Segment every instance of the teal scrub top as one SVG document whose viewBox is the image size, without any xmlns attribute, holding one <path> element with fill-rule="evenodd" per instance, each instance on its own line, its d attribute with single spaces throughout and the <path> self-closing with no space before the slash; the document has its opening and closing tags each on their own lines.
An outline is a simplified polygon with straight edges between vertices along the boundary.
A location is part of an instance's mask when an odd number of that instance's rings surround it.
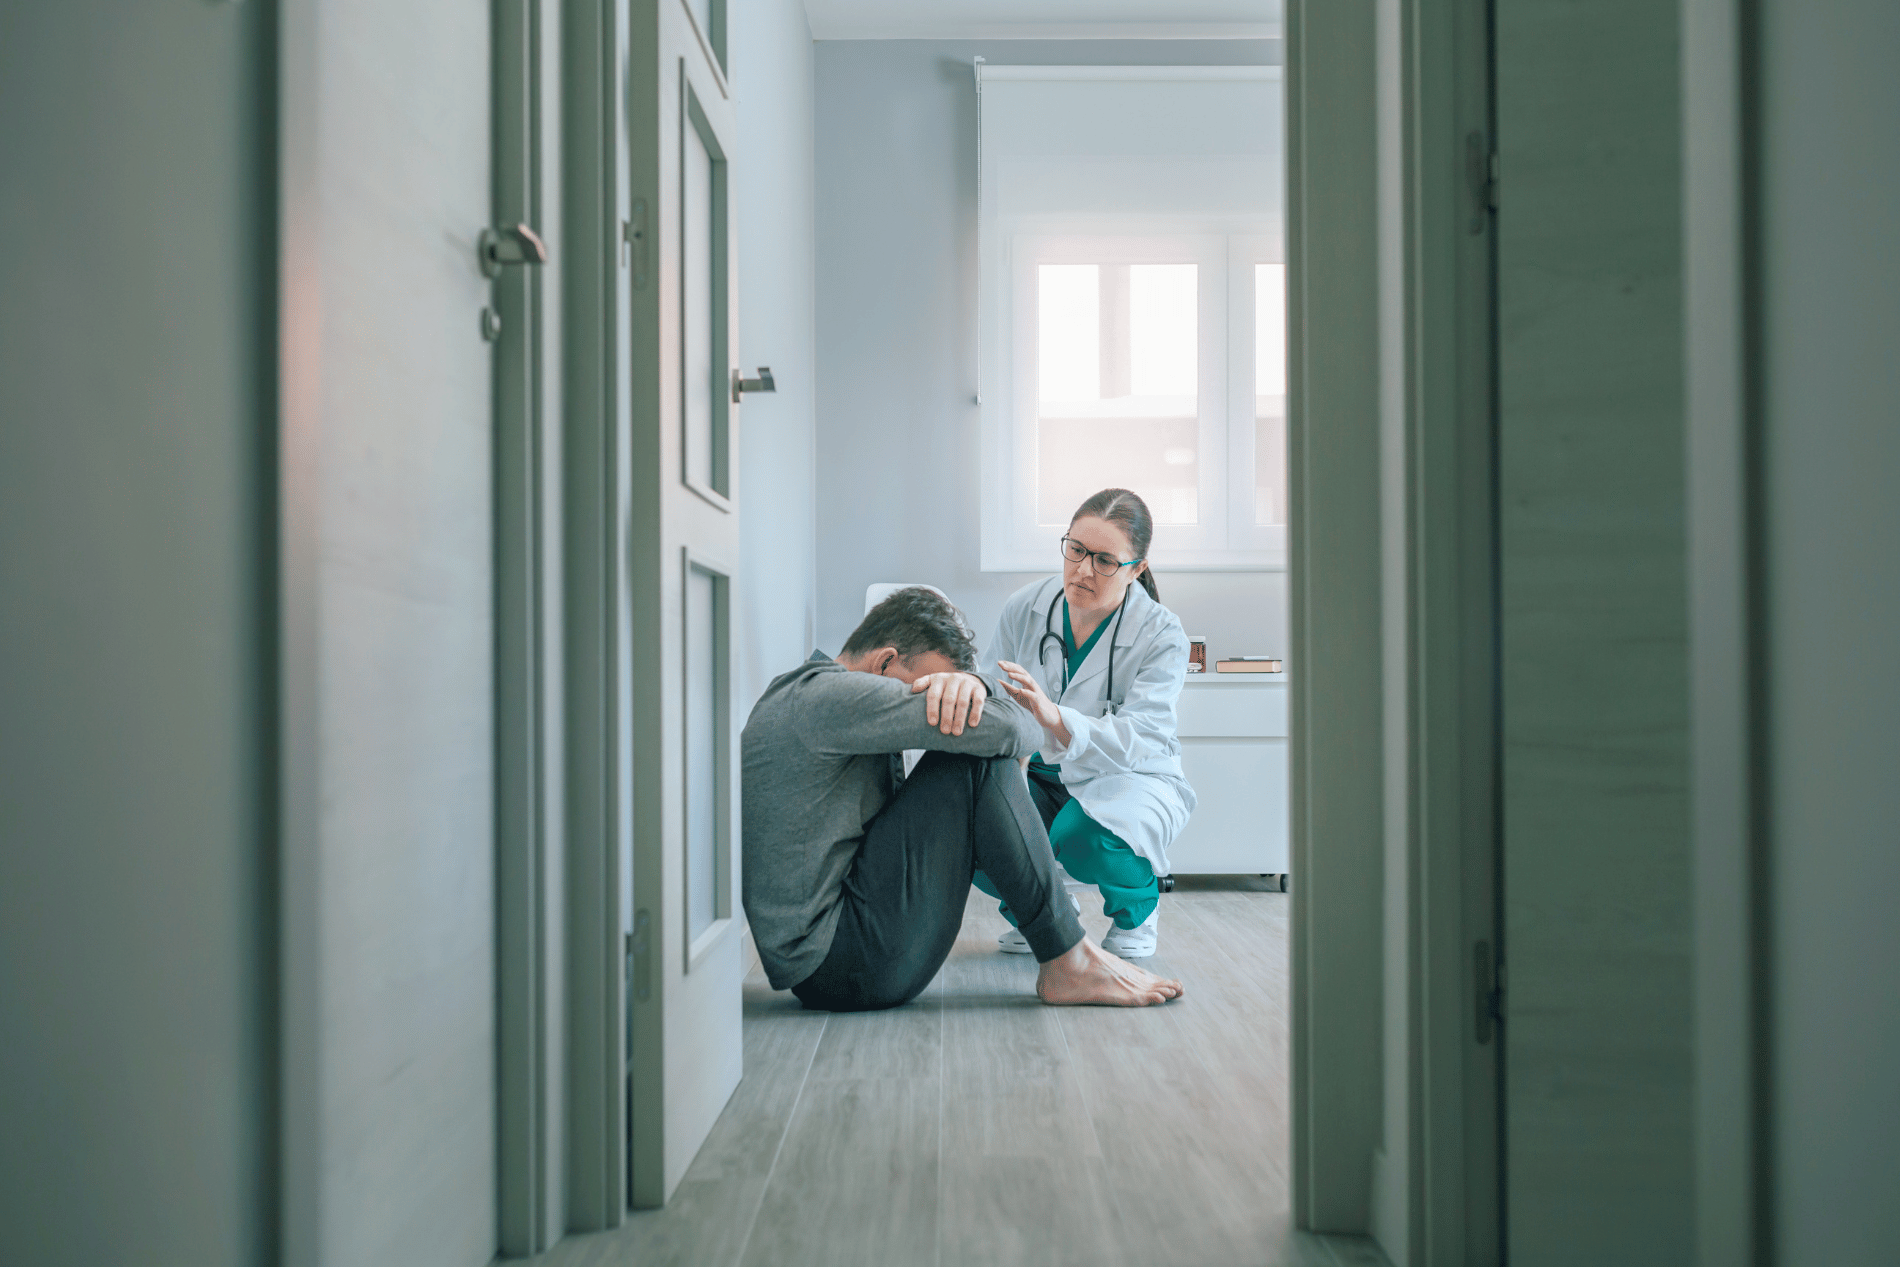
<svg viewBox="0 0 1900 1267">
<path fill-rule="evenodd" d="M 1066 597 L 1063 602 L 1063 640 L 1067 662 L 1067 677 L 1072 680 L 1095 645 L 1113 622 L 1112 618 L 1103 620 L 1080 647 L 1076 645 Z M 1060 766 L 1044 762 L 1039 752 L 1031 757 L 1030 771 L 1052 781 L 1060 781 Z"/>
</svg>

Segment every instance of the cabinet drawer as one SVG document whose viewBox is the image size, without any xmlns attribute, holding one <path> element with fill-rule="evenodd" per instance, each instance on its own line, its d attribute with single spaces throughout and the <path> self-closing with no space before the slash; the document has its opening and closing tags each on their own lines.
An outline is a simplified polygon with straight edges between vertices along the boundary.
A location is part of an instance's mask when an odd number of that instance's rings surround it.
<svg viewBox="0 0 1900 1267">
<path fill-rule="evenodd" d="M 1178 734 L 1182 737 L 1285 737 L 1288 733 L 1288 701 L 1286 687 L 1279 685 L 1205 683 L 1186 686 L 1179 697 L 1177 705 Z"/>
<path fill-rule="evenodd" d="M 1287 743 L 1278 739 L 1188 739 L 1183 742 L 1183 770 L 1199 801 L 1184 830 L 1169 849 L 1169 861 L 1177 874 L 1277 874 L 1289 871 Z"/>
</svg>

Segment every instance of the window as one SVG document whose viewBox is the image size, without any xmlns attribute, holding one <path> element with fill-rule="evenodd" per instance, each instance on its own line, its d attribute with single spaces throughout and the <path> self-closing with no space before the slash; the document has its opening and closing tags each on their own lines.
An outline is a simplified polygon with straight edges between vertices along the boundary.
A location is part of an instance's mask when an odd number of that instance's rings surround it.
<svg viewBox="0 0 1900 1267">
<path fill-rule="evenodd" d="M 984 234 L 980 314 L 984 437 L 983 567 L 989 571 L 1045 568 L 1075 506 L 1102 487 L 1126 486 L 1140 493 L 1155 516 L 1154 562 L 1172 568 L 1261 569 L 1285 566 L 1285 276 L 1278 217 L 1278 83 L 1270 68 L 1217 68 L 1228 77 L 1156 78 L 1212 68 L 983 68 Z M 1230 115 L 1252 109 L 1251 132 L 1272 133 L 1270 147 L 1255 136 L 1237 138 Z M 1032 92 L 1023 101 L 1000 100 L 997 79 Z M 1167 120 L 1159 135 L 1129 126 L 1136 115 Z M 1196 130 L 1197 110 L 1228 130 L 1212 137 Z M 1238 138 L 1254 146 L 1254 155 L 1232 153 Z M 1107 75 L 1118 70 L 1142 75 L 1125 83 Z M 999 140 L 999 114 L 1011 127 Z"/>
</svg>

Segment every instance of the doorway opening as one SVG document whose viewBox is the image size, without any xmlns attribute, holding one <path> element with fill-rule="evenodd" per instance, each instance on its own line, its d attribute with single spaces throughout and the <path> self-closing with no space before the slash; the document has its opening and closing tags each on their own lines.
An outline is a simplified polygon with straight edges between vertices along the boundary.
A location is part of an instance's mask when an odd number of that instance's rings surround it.
<svg viewBox="0 0 1900 1267">
<path fill-rule="evenodd" d="M 1470 292 L 1406 291 L 1407 257 L 1384 249 L 1381 198 L 1424 215 L 1402 182 L 1387 190 L 1377 23 L 1290 11 L 1273 35 L 1203 40 L 826 39 L 768 54 L 739 17 L 707 17 L 721 47 L 678 5 L 613 35 L 660 86 L 607 76 L 593 103 L 613 127 L 654 127 L 656 154 L 679 139 L 667 124 L 723 98 L 741 125 L 720 147 L 738 248 L 723 287 L 735 306 L 728 354 L 674 366 L 699 311 L 681 303 L 693 222 L 684 196 L 662 181 L 596 184 L 587 226 L 606 285 L 585 299 L 603 350 L 589 525 L 604 545 L 591 575 L 601 627 L 593 698 L 618 701 L 633 719 L 627 738 L 593 717 L 603 823 L 587 873 L 612 895 L 577 943 L 625 1024 L 601 1028 L 588 1074 L 631 1130 L 619 1179 L 637 1211 L 622 1236 L 697 1243 L 742 1262 L 775 1240 L 862 1225 L 968 1247 L 954 1201 L 1020 1201 L 1049 1163 L 994 1142 L 955 1160 L 971 1128 L 1049 1109 L 1089 1160 L 1081 1208 L 1117 1211 L 1116 1165 L 1156 1190 L 1181 1182 L 1183 1221 L 1102 1222 L 1115 1246 L 1280 1244 L 1289 1261 L 1332 1261 L 1366 1247 L 1326 1232 L 1410 1243 L 1492 1163 L 1482 1148 L 1446 1153 L 1449 1114 L 1464 1128 L 1496 1118 L 1467 1036 L 1427 1017 L 1472 1016 L 1473 862 L 1491 838 L 1468 830 L 1490 774 L 1446 764 L 1396 781 L 1378 759 L 1428 738 L 1455 753 L 1489 718 L 1459 712 L 1482 662 L 1430 660 L 1406 636 L 1442 627 L 1443 570 L 1488 557 L 1468 499 L 1406 501 L 1423 555 L 1394 574 L 1381 503 L 1435 462 L 1469 493 L 1468 435 L 1408 421 L 1382 395 L 1428 359 L 1383 337 L 1380 302 L 1447 305 L 1460 375 L 1469 375 Z M 1044 566 L 1031 555 L 1060 534 L 1063 498 L 1098 481 L 1148 489 L 1165 542 L 1155 564 L 1171 603 L 1219 659 L 1258 656 L 1283 665 L 1273 684 L 1213 673 L 1182 689 L 1180 748 L 1207 780 L 1165 903 L 1214 1000 L 1233 982 L 1226 1027 L 1171 1013 L 1146 1034 L 1082 1012 L 1023 1022 L 1025 1037 L 959 1048 L 953 1036 L 1003 1024 L 972 1000 L 1011 981 L 993 908 L 976 899 L 932 1001 L 878 1018 L 823 1017 L 739 981 L 759 960 L 739 937 L 707 999 L 683 930 L 693 857 L 684 847 L 690 776 L 641 755 L 672 742 L 670 698 L 640 671 L 669 672 L 667 575 L 619 549 L 638 552 L 723 522 L 734 531 L 710 572 L 729 577 L 729 735 L 772 675 L 850 632 L 867 585 L 901 578 L 938 584 L 986 632 L 1005 598 Z M 1201 69 L 1203 81 L 1272 85 L 1288 129 L 1271 165 L 1277 222 L 1261 226 L 1228 206 L 1221 226 L 1124 208 L 1084 231 L 1043 221 L 1069 212 L 1009 183 L 976 89 L 989 83 L 1105 83 L 1108 69 Z M 683 478 L 665 397 L 642 433 L 641 385 L 677 376 L 683 396 L 769 359 L 776 398 L 734 399 L 727 507 Z M 779 87 L 810 102 L 804 174 L 744 139 L 772 57 Z M 874 1180 L 907 1195 L 846 1217 L 852 1186 L 806 1182 L 843 1122 L 864 1121 Z M 771 218 L 773 187 L 809 198 L 812 246 L 799 280 L 784 250 L 748 251 L 748 217 Z M 950 1092 L 959 1064 L 1018 1048 L 1047 1056 L 1012 1089 L 998 1075 L 960 1101 Z M 1193 1183 L 1195 1149 L 1232 1128 L 1259 1146 L 1213 1145 L 1242 1184 Z M 806 446 L 793 459 L 756 420 L 789 421 L 797 406 Z M 1243 1088 L 1261 1115 L 1194 1100 L 1211 1085 Z M 813 314 L 802 345 L 772 314 L 789 296 Z M 984 183 L 1010 193 L 1020 224 L 986 221 Z M 1449 388 L 1448 414 L 1487 425 L 1463 378 Z M 1483 1201 L 1460 1213 L 1460 1244 L 1482 1241 Z M 1464 1176 L 1422 1197 L 1426 1160 Z M 1466 596 L 1450 619 L 1482 624 L 1488 598 Z M 680 97 L 681 62 L 704 65 L 704 87 Z M 959 527 L 932 531 L 928 506 L 957 506 Z M 752 267 L 772 270 L 777 294 L 753 301 Z M 1456 839 L 1474 852 L 1446 866 L 1435 842 Z M 1141 182 L 1143 192 L 1181 195 L 1185 179 Z M 1282 814 L 1279 859 L 1256 856 Z M 1428 915 L 1394 919 L 1422 894 L 1436 892 Z M 1139 1075 L 1147 1046 L 1174 1052 Z M 1397 636 L 1404 673 L 1385 675 Z M 1098 458 L 1132 454 L 1128 475 Z"/>
</svg>

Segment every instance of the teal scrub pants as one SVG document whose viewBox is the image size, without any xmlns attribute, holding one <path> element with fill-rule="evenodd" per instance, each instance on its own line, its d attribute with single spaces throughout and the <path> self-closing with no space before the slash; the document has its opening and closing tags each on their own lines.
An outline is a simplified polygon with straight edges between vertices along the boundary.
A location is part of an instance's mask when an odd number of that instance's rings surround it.
<svg viewBox="0 0 1900 1267">
<path fill-rule="evenodd" d="M 1088 816 L 1060 783 L 1032 776 L 1029 780 L 1031 795 L 1046 824 L 1055 857 L 1073 878 L 1097 886 L 1103 898 L 1103 911 L 1119 928 L 1132 929 L 1144 922 L 1157 906 L 1160 887 L 1149 860 L 1134 852 L 1127 843 Z M 991 897 L 1001 896 L 980 869 L 973 877 L 976 886 Z M 1013 926 L 1017 920 L 1005 902 L 999 910 Z"/>
</svg>

